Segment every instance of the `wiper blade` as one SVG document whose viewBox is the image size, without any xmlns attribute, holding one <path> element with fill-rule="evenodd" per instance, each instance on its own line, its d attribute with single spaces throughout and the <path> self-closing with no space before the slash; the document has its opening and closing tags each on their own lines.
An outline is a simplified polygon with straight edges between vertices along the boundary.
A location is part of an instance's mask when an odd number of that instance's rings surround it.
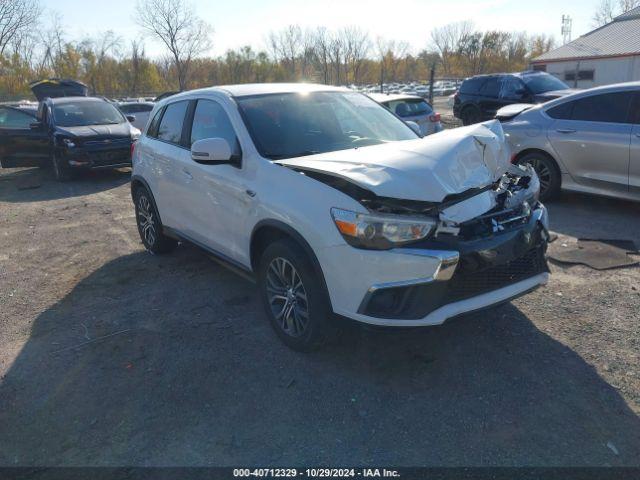
<svg viewBox="0 0 640 480">
<path fill-rule="evenodd" d="M 265 153 L 265 157 L 275 160 L 307 156 L 322 153 L 317 150 L 308 150 L 306 151 L 299 152 L 292 154 L 279 154 Z"/>
</svg>

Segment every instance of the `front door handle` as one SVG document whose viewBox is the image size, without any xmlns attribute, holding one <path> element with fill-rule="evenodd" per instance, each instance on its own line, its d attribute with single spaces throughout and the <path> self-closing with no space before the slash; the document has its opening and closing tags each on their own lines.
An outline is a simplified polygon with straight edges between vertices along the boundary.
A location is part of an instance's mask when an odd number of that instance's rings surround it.
<svg viewBox="0 0 640 480">
<path fill-rule="evenodd" d="M 636 136 L 636 137 L 640 138 L 640 132 L 639 132 L 635 134 Z"/>
<path fill-rule="evenodd" d="M 183 169 L 182 171 L 183 175 L 185 175 L 188 180 L 193 180 L 193 176 L 187 169 Z"/>
<path fill-rule="evenodd" d="M 248 189 L 247 189 L 245 193 L 250 197 L 255 197 L 256 193 L 255 191 Z"/>
<path fill-rule="evenodd" d="M 565 134 L 569 134 L 576 133 L 576 130 L 572 129 L 557 129 L 556 131 L 559 133 Z"/>
</svg>

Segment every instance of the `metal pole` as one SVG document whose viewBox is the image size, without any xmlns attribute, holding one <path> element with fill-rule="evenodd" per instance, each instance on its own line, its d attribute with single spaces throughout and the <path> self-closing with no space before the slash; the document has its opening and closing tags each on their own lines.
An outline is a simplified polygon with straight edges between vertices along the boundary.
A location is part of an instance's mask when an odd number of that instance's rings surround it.
<svg viewBox="0 0 640 480">
<path fill-rule="evenodd" d="M 434 87 L 435 69 L 435 63 L 432 63 L 431 69 L 430 72 L 430 77 L 429 96 L 429 100 L 431 105 L 433 106 L 433 91 Z"/>
</svg>

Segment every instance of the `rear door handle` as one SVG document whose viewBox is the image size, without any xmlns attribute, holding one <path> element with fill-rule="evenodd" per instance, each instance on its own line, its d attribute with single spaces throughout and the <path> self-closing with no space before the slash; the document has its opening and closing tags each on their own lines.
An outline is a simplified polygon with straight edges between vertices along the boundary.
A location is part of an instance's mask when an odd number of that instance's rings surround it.
<svg viewBox="0 0 640 480">
<path fill-rule="evenodd" d="M 557 129 L 556 131 L 559 133 L 565 134 L 569 134 L 576 133 L 576 130 L 572 129 Z"/>
</svg>

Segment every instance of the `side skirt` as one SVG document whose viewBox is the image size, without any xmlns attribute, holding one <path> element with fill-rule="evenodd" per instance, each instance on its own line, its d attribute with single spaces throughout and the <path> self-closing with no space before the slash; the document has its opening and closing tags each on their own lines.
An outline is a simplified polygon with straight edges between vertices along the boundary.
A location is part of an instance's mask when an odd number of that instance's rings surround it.
<svg viewBox="0 0 640 480">
<path fill-rule="evenodd" d="M 170 227 L 163 227 L 163 233 L 166 235 L 179 241 L 190 243 L 210 254 L 210 258 L 217 263 L 247 280 L 255 284 L 257 281 L 255 274 L 249 269 L 240 263 L 217 251 L 209 247 Z"/>
</svg>

